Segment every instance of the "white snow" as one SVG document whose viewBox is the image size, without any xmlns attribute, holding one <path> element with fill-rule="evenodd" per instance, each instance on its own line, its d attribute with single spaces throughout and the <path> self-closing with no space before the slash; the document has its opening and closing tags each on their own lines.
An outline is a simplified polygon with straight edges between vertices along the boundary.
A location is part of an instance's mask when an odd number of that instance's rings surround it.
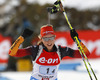
<svg viewBox="0 0 100 80">
<path fill-rule="evenodd" d="M 59 70 L 58 73 L 58 80 L 90 80 L 89 76 L 85 68 L 83 61 L 79 59 L 75 60 L 75 62 L 78 61 L 82 63 L 82 65 L 76 68 L 78 69 L 76 71 L 74 70 L 64 70 L 66 71 Z M 31 75 L 31 72 L 1 72 L 0 75 L 4 77 L 9 78 L 11 80 L 29 80 Z M 92 59 L 90 60 L 89 60 L 92 66 L 92 67 L 94 70 L 97 76 L 98 80 L 100 80 L 100 59 L 93 59 L 95 60 Z M 96 80 L 94 78 L 93 76 L 93 80 Z M 67 61 L 72 62 L 70 60 Z"/>
</svg>

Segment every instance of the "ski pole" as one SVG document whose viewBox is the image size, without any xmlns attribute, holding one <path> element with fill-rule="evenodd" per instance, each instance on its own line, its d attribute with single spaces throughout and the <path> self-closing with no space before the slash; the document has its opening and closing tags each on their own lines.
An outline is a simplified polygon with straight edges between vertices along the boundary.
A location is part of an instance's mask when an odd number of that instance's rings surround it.
<svg viewBox="0 0 100 80">
<path fill-rule="evenodd" d="M 92 72 L 96 80 L 98 80 L 91 66 L 91 64 L 90 64 L 88 59 L 84 52 L 84 50 L 83 50 L 77 37 L 73 37 L 75 38 L 75 41 L 78 46 L 78 48 L 80 52 L 80 53 L 82 57 L 81 51 L 84 55 L 83 59 L 84 59 L 84 56 L 87 61 L 88 65 L 89 65 Z M 69 26 L 72 31 L 73 28 L 70 23 L 68 19 L 67 15 L 63 6 L 61 0 L 59 0 L 57 1 L 61 4 L 59 4 L 62 12 L 63 12 L 64 15 Z M 88 72 L 91 79 L 91 76 L 87 66 L 85 61 L 83 60 L 84 62 Z"/>
<path fill-rule="evenodd" d="M 79 50 L 80 53 L 83 61 L 85 65 L 87 71 L 91 80 L 93 80 L 90 72 L 87 65 L 83 55 L 81 49 L 80 48 L 80 44 L 77 37 L 75 37 L 76 39 L 76 41 L 75 41 Z"/>
<path fill-rule="evenodd" d="M 73 37 L 75 38 L 76 45 L 77 43 L 78 48 L 83 60 L 89 75 L 91 80 L 92 80 L 92 78 L 88 68 L 85 61 L 86 58 L 88 65 L 89 65 L 94 76 L 96 80 L 97 80 L 97 78 L 92 68 L 90 63 L 89 62 L 89 61 L 84 52 L 84 50 L 83 50 L 77 37 Z M 53 5 L 57 8 L 59 5 L 61 9 L 61 10 L 63 13 L 70 28 L 72 31 L 73 28 L 70 23 L 68 19 L 67 15 L 61 2 L 61 0 L 56 1 L 54 4 L 56 5 Z M 54 10 L 52 10 L 52 14 L 53 12 L 54 11 L 56 10 L 56 12 L 58 11 L 56 9 Z M 82 54 L 83 53 L 85 57 L 85 59 L 84 58 Z"/>
<path fill-rule="evenodd" d="M 84 50 L 82 50 L 83 53 L 86 60 L 87 60 L 87 62 L 90 67 L 90 68 L 96 80 L 98 80 L 94 72 L 94 70 L 92 68 L 91 64 L 89 63 L 89 61 L 86 55 L 85 55 Z M 82 47 L 80 47 L 81 46 L 80 43 L 76 43 L 79 44 L 78 48 L 82 48 Z M 78 42 L 78 40 L 77 37 L 75 37 L 77 41 L 76 42 Z M 86 61 L 85 64 L 86 64 Z M 81 56 L 83 56 L 81 55 Z M 81 54 L 81 53 L 80 53 Z M 86 68 L 87 68 L 87 67 Z"/>
<path fill-rule="evenodd" d="M 73 37 L 76 39 L 76 42 L 79 46 L 79 50 L 81 50 L 80 53 L 82 50 L 82 54 L 83 53 L 85 58 L 87 61 L 88 65 L 89 65 L 92 72 L 96 80 L 97 80 L 97 78 L 91 66 L 91 64 L 90 64 L 88 59 L 84 52 L 84 50 L 83 50 L 77 37 Z M 61 10 L 62 10 L 65 17 L 70 28 L 71 29 L 73 29 L 68 19 L 67 15 L 65 11 L 61 1 L 59 0 L 57 0 L 61 2 L 60 4 Z M 86 65 L 86 62 L 85 63 Z M 89 74 L 90 76 L 90 73 Z"/>
</svg>

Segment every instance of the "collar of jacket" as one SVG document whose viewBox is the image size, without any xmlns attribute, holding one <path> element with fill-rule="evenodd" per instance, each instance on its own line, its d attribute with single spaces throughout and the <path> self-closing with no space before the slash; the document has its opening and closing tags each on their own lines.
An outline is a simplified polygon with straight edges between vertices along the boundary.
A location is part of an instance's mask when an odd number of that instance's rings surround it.
<svg viewBox="0 0 100 80">
<path fill-rule="evenodd" d="M 56 48 L 55 43 L 52 50 L 53 51 L 48 51 L 47 46 L 46 48 L 44 44 L 42 44 L 44 50 L 48 52 L 56 52 L 57 50 L 57 46 Z"/>
</svg>

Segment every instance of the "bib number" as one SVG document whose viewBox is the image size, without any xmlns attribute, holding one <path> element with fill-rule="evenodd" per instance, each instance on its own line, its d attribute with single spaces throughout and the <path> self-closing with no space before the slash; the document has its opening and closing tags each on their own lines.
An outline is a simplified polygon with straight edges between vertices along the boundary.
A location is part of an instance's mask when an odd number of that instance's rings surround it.
<svg viewBox="0 0 100 80">
<path fill-rule="evenodd" d="M 46 75 L 50 75 L 54 74 L 57 68 L 56 66 L 40 66 L 39 71 L 40 73 Z"/>
</svg>

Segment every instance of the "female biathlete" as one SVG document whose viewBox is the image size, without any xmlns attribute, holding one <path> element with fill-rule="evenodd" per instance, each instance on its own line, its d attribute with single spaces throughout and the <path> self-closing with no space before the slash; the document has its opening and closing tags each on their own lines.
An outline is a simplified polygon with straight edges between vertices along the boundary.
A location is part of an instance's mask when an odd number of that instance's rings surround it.
<svg viewBox="0 0 100 80">
<path fill-rule="evenodd" d="M 57 73 L 60 62 L 63 58 L 63 57 L 67 56 L 75 58 L 80 58 L 81 56 L 79 52 L 79 50 L 74 50 L 68 47 L 63 47 L 56 45 L 55 44 L 55 38 L 56 36 L 52 25 L 46 25 L 42 26 L 40 30 L 40 34 L 39 38 L 41 41 L 41 43 L 37 45 L 33 46 L 33 45 L 23 49 L 18 49 L 20 45 L 24 40 L 26 38 L 32 34 L 32 31 L 28 29 L 25 29 L 22 35 L 14 42 L 9 51 L 9 55 L 11 56 L 18 57 L 23 57 L 29 55 L 32 57 L 33 65 L 33 70 L 30 80 L 57 80 Z M 86 56 L 89 56 L 90 53 L 86 47 L 81 41 L 82 40 L 79 40 L 81 45 L 83 49 L 86 54 Z M 78 38 L 78 35 L 76 31 L 74 30 L 76 29 L 73 29 L 70 31 L 72 39 L 75 41 L 74 38 L 76 35 Z"/>
</svg>

